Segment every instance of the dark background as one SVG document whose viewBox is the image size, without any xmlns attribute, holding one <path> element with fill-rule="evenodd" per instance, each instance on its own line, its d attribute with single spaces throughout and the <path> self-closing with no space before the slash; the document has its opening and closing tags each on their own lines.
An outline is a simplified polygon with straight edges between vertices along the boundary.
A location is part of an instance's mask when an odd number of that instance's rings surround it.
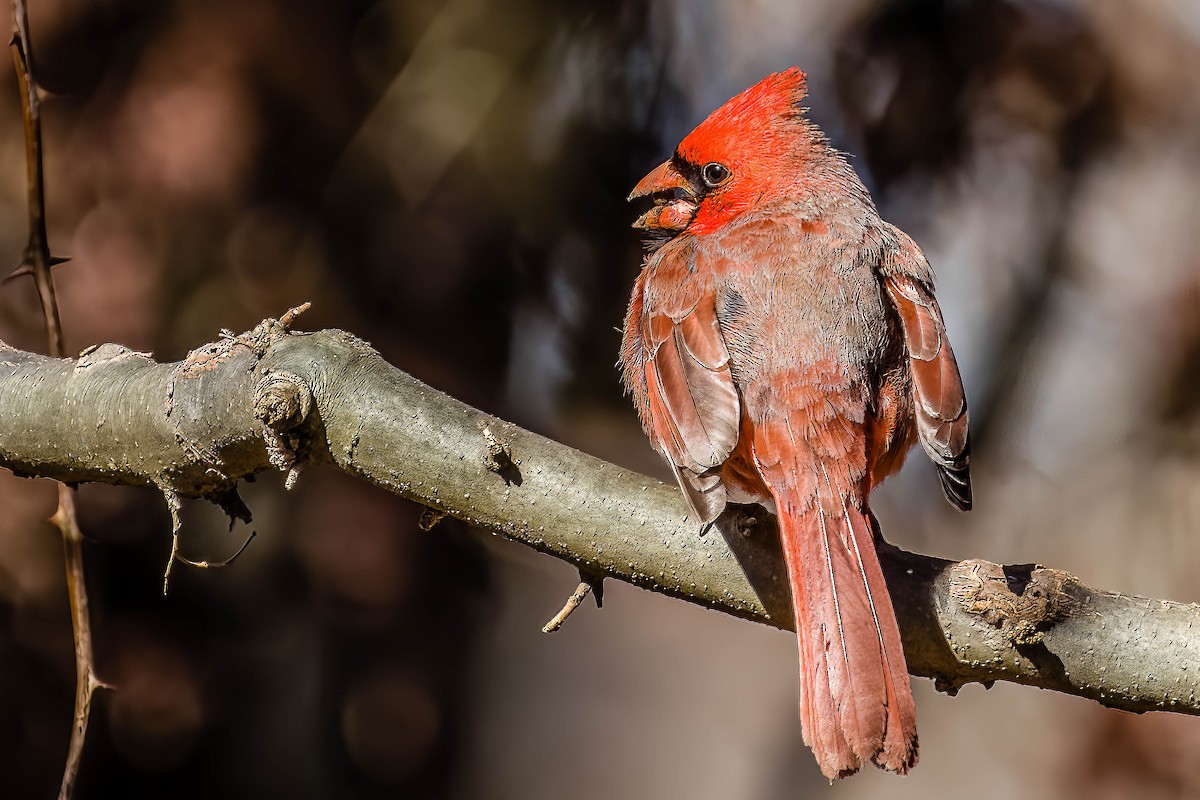
<svg viewBox="0 0 1200 800">
<path fill-rule="evenodd" d="M 641 255 L 624 195 L 705 114 L 767 73 L 796 64 L 809 71 L 811 116 L 849 153 L 887 218 L 912 233 L 939 272 L 939 295 L 972 402 L 976 511 L 952 513 L 920 455 L 874 499 L 890 539 L 943 556 L 1053 564 L 1105 589 L 1200 601 L 1200 153 L 1200 10 L 1187 2 L 903 2 L 561 2 L 557 0 L 157 0 L 37 0 L 31 9 L 35 67 L 42 82 L 50 234 L 54 252 L 74 259 L 57 271 L 69 351 L 112 340 L 172 361 L 225 328 L 241 330 L 304 300 L 314 301 L 301 326 L 351 329 L 402 369 L 470 403 L 618 463 L 664 476 L 618 386 L 618 326 Z M 448 521 L 426 534 L 417 529 L 419 508 L 327 470 L 311 470 L 288 495 L 274 474 L 247 488 L 259 538 L 230 570 L 177 570 L 169 598 L 160 594 L 170 529 L 162 499 L 139 489 L 86 486 L 79 492 L 101 676 L 121 688 L 98 699 L 77 797 L 510 798 L 871 796 L 1184 797 L 1200 792 L 1200 722 L 1182 716 L 1113 713 L 1085 701 L 1003 684 L 946 698 L 916 680 L 923 761 L 906 780 L 869 772 L 828 789 L 800 741 L 791 637 L 623 586 L 610 585 L 604 610 L 587 605 L 553 638 L 539 632 L 577 581 L 569 566 Z M 52 797 L 69 736 L 74 670 L 52 484 L 0 475 L 0 787 L 4 797 Z M 0 264 L 17 264 L 25 235 L 24 164 L 15 78 L 0 69 Z M 32 283 L 0 286 L 0 339 L 31 350 L 45 345 Z M 242 542 L 215 509 L 192 503 L 185 509 L 184 554 L 220 560 Z"/>
</svg>

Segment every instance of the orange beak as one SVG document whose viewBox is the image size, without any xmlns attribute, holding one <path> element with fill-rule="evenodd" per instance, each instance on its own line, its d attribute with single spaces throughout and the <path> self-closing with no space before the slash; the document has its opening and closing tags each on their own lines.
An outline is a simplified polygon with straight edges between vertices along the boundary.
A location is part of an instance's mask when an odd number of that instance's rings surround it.
<svg viewBox="0 0 1200 800">
<path fill-rule="evenodd" d="M 688 226 L 697 209 L 697 195 L 689 182 L 669 160 L 653 170 L 640 181 L 629 196 L 629 201 L 648 196 L 654 197 L 655 206 L 643 214 L 632 224 L 634 228 L 656 231 L 679 232 Z"/>
<path fill-rule="evenodd" d="M 694 200 L 695 196 L 690 184 L 676 169 L 671 160 L 667 160 L 641 179 L 627 199 L 630 201 L 646 196 L 663 193 L 668 193 L 678 190 L 685 192 L 689 198 Z"/>
</svg>

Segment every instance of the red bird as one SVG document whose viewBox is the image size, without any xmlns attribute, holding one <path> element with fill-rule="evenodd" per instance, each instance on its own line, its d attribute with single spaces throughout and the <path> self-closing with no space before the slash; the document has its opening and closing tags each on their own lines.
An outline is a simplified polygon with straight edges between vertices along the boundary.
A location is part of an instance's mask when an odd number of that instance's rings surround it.
<svg viewBox="0 0 1200 800">
<path fill-rule="evenodd" d="M 936 465 L 947 500 L 963 511 L 970 508 L 968 420 L 963 387 L 932 286 L 932 272 L 922 252 L 906 234 L 882 219 L 853 169 L 803 113 L 806 75 L 795 68 L 768 77 L 724 104 L 682 141 L 671 158 L 642 179 L 629 198 L 652 197 L 655 205 L 633 224 L 647 233 L 651 250 L 635 284 L 625 323 L 622 362 L 624 382 L 653 446 L 667 459 L 696 518 L 708 524 L 731 502 L 762 504 L 777 514 L 791 592 L 799 647 L 802 735 L 830 779 L 854 773 L 865 760 L 902 775 L 918 760 L 915 711 L 900 635 L 874 544 L 879 530 L 867 504 L 870 490 L 899 468 L 917 439 Z"/>
</svg>

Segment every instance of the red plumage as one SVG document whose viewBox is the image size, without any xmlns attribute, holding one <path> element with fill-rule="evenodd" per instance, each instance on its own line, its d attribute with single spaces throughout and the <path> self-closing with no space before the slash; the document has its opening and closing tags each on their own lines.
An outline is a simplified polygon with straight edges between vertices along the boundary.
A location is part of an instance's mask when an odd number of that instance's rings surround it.
<svg viewBox="0 0 1200 800">
<path fill-rule="evenodd" d="M 800 711 L 805 740 L 830 779 L 853 773 L 865 760 L 902 774 L 917 761 L 915 711 L 899 632 L 875 549 L 877 531 L 867 503 L 870 490 L 898 467 L 918 439 L 937 466 L 947 498 L 964 511 L 971 503 L 965 395 L 932 288 L 932 275 L 924 256 L 908 236 L 881 219 L 858 177 L 798 107 L 806 91 L 803 72 L 793 69 L 769 77 L 729 101 L 684 139 L 672 158 L 646 176 L 630 197 L 652 196 L 656 204 L 634 223 L 648 233 L 653 247 L 637 280 L 624 326 L 623 376 L 648 436 L 669 462 L 698 521 L 715 520 L 728 501 L 762 503 L 777 513 L 794 608 L 800 660 Z"/>
</svg>

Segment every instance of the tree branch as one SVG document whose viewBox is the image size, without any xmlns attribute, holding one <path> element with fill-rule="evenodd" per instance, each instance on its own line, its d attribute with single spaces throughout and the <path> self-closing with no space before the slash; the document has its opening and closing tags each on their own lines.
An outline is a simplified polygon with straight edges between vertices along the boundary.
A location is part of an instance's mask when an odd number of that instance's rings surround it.
<svg viewBox="0 0 1200 800">
<path fill-rule="evenodd" d="M 676 488 L 614 466 L 466 406 L 390 366 L 364 342 L 342 331 L 290 334 L 285 323 L 268 319 L 252 331 L 204 346 L 177 364 L 160 364 L 116 345 L 104 345 L 75 360 L 52 359 L 0 346 L 0 464 L 18 473 L 65 480 L 154 485 L 173 496 L 209 498 L 235 514 L 243 511 L 235 491 L 239 479 L 274 466 L 293 474 L 304 463 L 324 462 L 437 510 L 568 561 L 586 574 L 612 578 L 782 629 L 792 626 L 774 519 L 761 510 L 731 509 L 705 534 L 689 518 Z M 1033 565 L 1003 566 L 977 560 L 954 562 L 908 553 L 881 542 L 881 556 L 903 635 L 910 670 L 952 693 L 967 682 L 1006 680 L 1091 698 L 1109 706 L 1133 711 L 1168 710 L 1200 715 L 1200 607 L 1093 590 L 1064 572 Z"/>
</svg>

